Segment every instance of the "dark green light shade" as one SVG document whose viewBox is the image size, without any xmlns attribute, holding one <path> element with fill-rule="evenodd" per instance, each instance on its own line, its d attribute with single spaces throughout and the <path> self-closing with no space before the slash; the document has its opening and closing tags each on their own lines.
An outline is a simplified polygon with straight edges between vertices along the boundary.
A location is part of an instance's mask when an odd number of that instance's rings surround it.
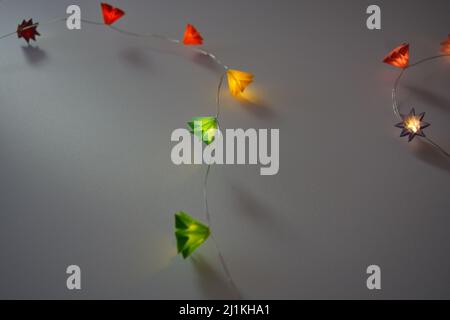
<svg viewBox="0 0 450 320">
<path fill-rule="evenodd" d="M 177 249 L 179 254 L 180 252 L 185 260 L 188 257 L 200 246 L 207 240 L 210 235 L 210 231 L 209 227 L 196 220 L 186 213 L 181 211 L 175 214 L 175 235 L 177 242 Z"/>
<path fill-rule="evenodd" d="M 191 133 L 192 133 L 196 136 L 207 145 L 211 144 L 214 140 L 218 127 L 217 118 L 213 117 L 193 117 L 188 124 Z"/>
</svg>

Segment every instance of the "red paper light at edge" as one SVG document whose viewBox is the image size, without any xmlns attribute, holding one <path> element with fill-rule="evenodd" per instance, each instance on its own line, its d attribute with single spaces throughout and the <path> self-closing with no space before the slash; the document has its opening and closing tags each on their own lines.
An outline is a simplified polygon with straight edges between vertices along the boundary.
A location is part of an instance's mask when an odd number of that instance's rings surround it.
<svg viewBox="0 0 450 320">
<path fill-rule="evenodd" d="M 441 43 L 442 46 L 441 51 L 442 53 L 446 54 L 450 54 L 450 35 L 449 35 L 447 40 Z"/>
<path fill-rule="evenodd" d="M 393 50 L 387 55 L 383 61 L 383 62 L 393 66 L 396 67 L 401 68 L 403 69 L 408 67 L 409 63 L 409 44 L 402 44 L 402 45 L 398 47 Z"/>
<path fill-rule="evenodd" d="M 107 25 L 111 25 L 121 18 L 125 15 L 125 12 L 122 10 L 105 3 L 101 3 L 101 7 L 105 24 Z"/>
<path fill-rule="evenodd" d="M 189 24 L 187 24 L 184 36 L 183 43 L 186 45 L 199 45 L 203 44 L 203 39 L 201 35 L 193 25 Z"/>
<path fill-rule="evenodd" d="M 29 44 L 31 39 L 32 40 L 36 41 L 36 36 L 40 36 L 40 33 L 37 31 L 38 23 L 33 23 L 33 19 L 28 20 L 30 21 L 23 20 L 23 22 L 18 26 L 17 31 L 18 38 L 24 38 L 25 41 Z"/>
</svg>

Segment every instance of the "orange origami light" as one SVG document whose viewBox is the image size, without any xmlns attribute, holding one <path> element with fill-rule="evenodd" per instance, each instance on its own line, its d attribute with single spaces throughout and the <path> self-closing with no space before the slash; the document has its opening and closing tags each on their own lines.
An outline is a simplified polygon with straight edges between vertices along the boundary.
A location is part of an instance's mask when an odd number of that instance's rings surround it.
<svg viewBox="0 0 450 320">
<path fill-rule="evenodd" d="M 402 44 L 402 45 L 398 47 L 393 50 L 387 55 L 383 61 L 383 62 L 398 68 L 407 68 L 409 64 L 409 44 Z"/>
<path fill-rule="evenodd" d="M 252 74 L 245 72 L 237 70 L 233 70 L 231 69 L 227 71 L 229 89 L 231 94 L 234 96 L 239 96 L 253 81 L 254 76 Z"/>
<path fill-rule="evenodd" d="M 183 43 L 186 45 L 199 45 L 203 44 L 203 39 L 201 35 L 193 25 L 189 24 L 187 24 L 184 36 Z"/>
<path fill-rule="evenodd" d="M 111 25 L 125 15 L 125 12 L 122 10 L 105 3 L 101 3 L 101 7 L 105 24 L 107 25 Z"/>
<path fill-rule="evenodd" d="M 450 54 L 450 35 L 448 35 L 448 39 L 445 41 L 441 43 L 442 47 L 441 49 L 442 53 L 446 54 Z"/>
</svg>

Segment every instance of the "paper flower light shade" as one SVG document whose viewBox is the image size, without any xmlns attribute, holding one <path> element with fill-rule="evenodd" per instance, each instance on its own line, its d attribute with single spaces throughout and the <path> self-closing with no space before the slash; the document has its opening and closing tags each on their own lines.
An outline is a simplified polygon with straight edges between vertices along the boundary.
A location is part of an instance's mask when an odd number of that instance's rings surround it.
<svg viewBox="0 0 450 320">
<path fill-rule="evenodd" d="M 409 143 L 417 136 L 425 137 L 423 130 L 424 129 L 430 126 L 430 124 L 422 121 L 426 113 L 423 113 L 416 115 L 414 107 L 408 115 L 401 115 L 403 122 L 396 124 L 396 127 L 402 129 L 400 137 L 408 136 Z"/>
<path fill-rule="evenodd" d="M 409 64 L 409 44 L 402 44 L 402 45 L 398 47 L 393 50 L 384 58 L 383 62 L 398 68 L 407 68 Z"/>
<path fill-rule="evenodd" d="M 213 117 L 193 117 L 188 124 L 190 132 L 199 138 L 203 142 L 208 145 L 212 143 L 217 132 L 218 127 L 217 118 Z"/>
<path fill-rule="evenodd" d="M 189 24 L 187 24 L 183 40 L 183 43 L 186 45 L 199 45 L 203 44 L 203 39 L 201 35 L 193 25 Z"/>
<path fill-rule="evenodd" d="M 445 54 L 449 54 L 450 56 L 450 35 L 448 35 L 448 39 L 440 44 L 443 46 L 441 48 L 441 52 Z"/>
<path fill-rule="evenodd" d="M 181 253 L 184 259 L 190 256 L 193 252 L 207 240 L 210 235 L 210 230 L 207 226 L 196 220 L 190 216 L 186 213 L 181 211 L 175 214 L 175 235 L 177 243 L 177 250 L 180 255 Z"/>
<path fill-rule="evenodd" d="M 101 7 L 105 25 L 111 25 L 121 18 L 125 15 L 124 11 L 118 8 L 112 6 L 106 3 L 101 3 Z"/>
<path fill-rule="evenodd" d="M 231 69 L 227 71 L 228 83 L 229 88 L 230 92 L 233 96 L 238 96 L 245 91 L 246 88 L 252 83 L 254 78 L 253 74 L 237 70 L 233 70 Z"/>
<path fill-rule="evenodd" d="M 23 21 L 19 26 L 18 24 L 17 32 L 18 38 L 22 38 L 29 44 L 30 40 L 32 40 L 36 41 L 36 36 L 40 36 L 40 34 L 37 30 L 38 23 L 33 23 L 33 19 L 28 20 L 30 21 L 23 20 Z"/>
</svg>

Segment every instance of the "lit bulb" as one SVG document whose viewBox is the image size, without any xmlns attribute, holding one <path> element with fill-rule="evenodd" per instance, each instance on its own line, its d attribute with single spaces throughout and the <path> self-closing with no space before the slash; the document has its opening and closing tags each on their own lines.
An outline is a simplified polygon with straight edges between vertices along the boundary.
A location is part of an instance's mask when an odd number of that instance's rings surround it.
<svg viewBox="0 0 450 320">
<path fill-rule="evenodd" d="M 417 133 L 420 129 L 421 125 L 420 121 L 417 116 L 416 118 L 414 115 L 414 117 L 410 117 L 406 120 L 405 124 L 406 124 L 407 129 L 414 133 Z"/>
</svg>

